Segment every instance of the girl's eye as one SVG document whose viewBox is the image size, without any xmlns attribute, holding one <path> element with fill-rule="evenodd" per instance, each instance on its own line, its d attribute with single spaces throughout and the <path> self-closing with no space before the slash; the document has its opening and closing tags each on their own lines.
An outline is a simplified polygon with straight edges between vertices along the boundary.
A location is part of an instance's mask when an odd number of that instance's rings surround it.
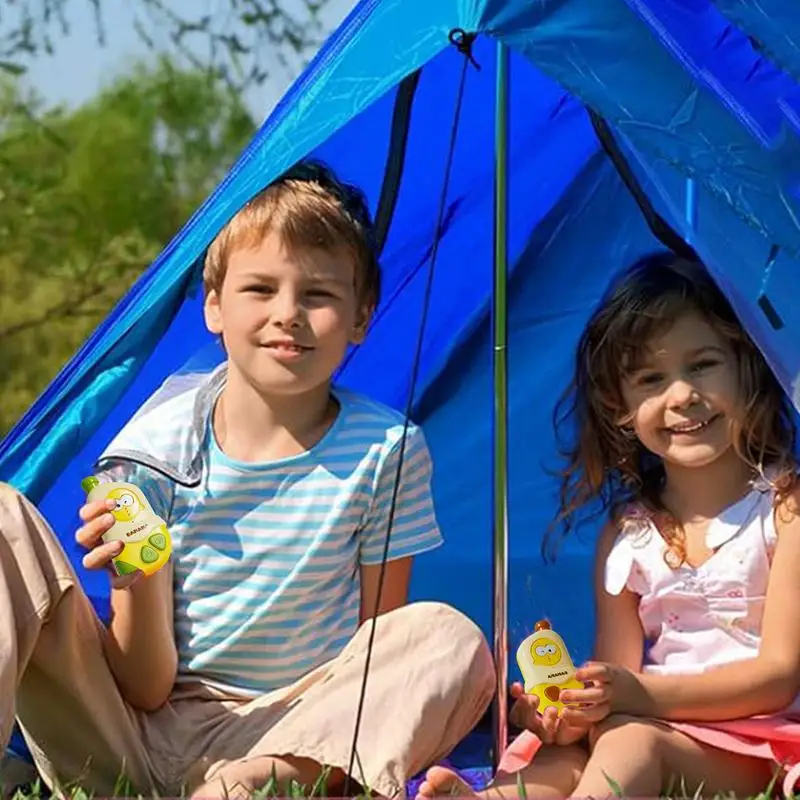
<svg viewBox="0 0 800 800">
<path fill-rule="evenodd" d="M 637 383 L 644 385 L 653 385 L 657 383 L 661 380 L 663 376 L 658 373 L 650 373 L 642 376 L 638 379 Z"/>
<path fill-rule="evenodd" d="M 696 372 L 711 368 L 717 365 L 720 362 L 710 359 L 705 360 L 694 363 L 691 369 Z"/>
</svg>

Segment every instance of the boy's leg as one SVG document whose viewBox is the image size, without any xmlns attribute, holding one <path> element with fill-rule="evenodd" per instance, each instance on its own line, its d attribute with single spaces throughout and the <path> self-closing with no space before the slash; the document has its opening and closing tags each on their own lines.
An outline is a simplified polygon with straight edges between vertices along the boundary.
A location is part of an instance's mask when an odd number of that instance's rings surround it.
<svg viewBox="0 0 800 800">
<path fill-rule="evenodd" d="M 480 720 L 490 704 L 495 688 L 494 664 L 487 644 L 478 627 L 458 611 L 438 603 L 414 603 L 386 614 L 378 619 L 359 734 L 353 780 L 384 797 L 404 793 L 407 780 L 450 753 Z M 272 696 L 246 704 L 220 729 L 207 751 L 207 768 L 195 796 L 209 796 L 238 784 L 257 788 L 269 781 L 273 767 L 289 776 L 299 769 L 306 784 L 324 766 L 335 770 L 340 777 L 348 767 L 371 623 L 365 623 L 338 657 L 299 683 L 277 703 Z"/>
<path fill-rule="evenodd" d="M 617 795 L 617 785 L 625 797 L 656 797 L 667 791 L 691 798 L 699 792 L 708 797 L 725 794 L 742 797 L 753 797 L 766 791 L 775 770 L 768 760 L 745 756 L 701 744 L 685 734 L 655 721 L 615 714 L 599 724 L 594 740 L 592 752 L 583 775 L 574 792 L 576 797 L 610 798 Z M 616 784 L 613 788 L 609 779 Z"/>
<path fill-rule="evenodd" d="M 32 504 L 8 485 L 0 484 L 0 673 L 0 744 L 4 749 L 10 738 L 16 712 L 37 766 L 48 785 L 78 781 L 99 795 L 111 795 L 123 770 L 135 786 L 146 792 L 152 782 L 149 764 L 134 711 L 124 702 L 105 658 L 102 641 L 104 630 L 53 532 Z"/>
</svg>

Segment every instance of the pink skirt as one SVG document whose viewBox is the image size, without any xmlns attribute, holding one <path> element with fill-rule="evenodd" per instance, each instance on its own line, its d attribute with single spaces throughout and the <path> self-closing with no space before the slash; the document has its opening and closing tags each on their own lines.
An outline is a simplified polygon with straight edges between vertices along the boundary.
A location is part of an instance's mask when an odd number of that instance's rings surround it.
<svg viewBox="0 0 800 800">
<path fill-rule="evenodd" d="M 792 795 L 795 784 L 800 778 L 800 723 L 781 716 L 766 716 L 710 723 L 692 723 L 664 722 L 673 728 L 704 744 L 746 756 L 766 759 L 786 770 L 782 787 L 785 797 Z M 499 772 L 516 773 L 532 762 L 542 743 L 536 735 L 529 731 L 524 731 L 512 741 L 502 757 L 498 768 Z"/>
<path fill-rule="evenodd" d="M 765 759 L 787 770 L 782 787 L 785 796 L 790 796 L 800 776 L 800 722 L 779 716 L 760 716 L 745 719 L 702 723 L 691 723 L 667 722 L 671 727 L 704 744 L 746 756 Z"/>
</svg>

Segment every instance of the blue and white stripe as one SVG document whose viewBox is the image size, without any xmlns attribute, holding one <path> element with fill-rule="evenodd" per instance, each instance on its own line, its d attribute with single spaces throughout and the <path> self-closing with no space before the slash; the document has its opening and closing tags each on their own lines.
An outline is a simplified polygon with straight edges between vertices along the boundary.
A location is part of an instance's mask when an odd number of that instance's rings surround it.
<svg viewBox="0 0 800 800">
<path fill-rule="evenodd" d="M 285 685 L 340 652 L 357 628 L 360 602 L 359 565 L 381 563 L 403 430 L 403 419 L 391 409 L 355 394 L 342 390 L 335 392 L 342 408 L 336 421 L 322 441 L 306 454 L 267 464 L 238 463 L 227 457 L 217 446 L 212 435 L 206 437 L 204 481 L 195 489 L 172 486 L 169 525 L 174 543 L 175 587 L 175 628 L 181 678 L 197 678 L 257 694 Z M 403 472 L 392 525 L 389 560 L 416 555 L 441 544 L 431 496 L 431 461 L 421 429 L 410 425 L 403 458 Z M 148 415 L 148 448 L 180 459 L 186 456 L 184 438 L 191 410 L 179 399 Z"/>
</svg>

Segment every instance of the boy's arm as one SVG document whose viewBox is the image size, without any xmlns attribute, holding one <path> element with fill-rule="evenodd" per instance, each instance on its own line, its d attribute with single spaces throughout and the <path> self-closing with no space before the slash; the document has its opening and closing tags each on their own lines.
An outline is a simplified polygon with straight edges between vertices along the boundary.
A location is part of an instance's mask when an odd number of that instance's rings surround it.
<svg viewBox="0 0 800 800">
<path fill-rule="evenodd" d="M 152 576 L 141 579 L 126 589 L 111 589 L 111 618 L 105 639 L 105 651 L 112 671 L 124 697 L 131 705 L 146 711 L 155 710 L 164 704 L 169 696 L 175 681 L 178 660 L 173 627 L 173 590 L 172 585 L 173 565 L 172 560 Z"/>
<path fill-rule="evenodd" d="M 151 577 L 142 577 L 124 588 L 112 588 L 110 594 L 111 616 L 104 639 L 106 657 L 124 698 L 134 707 L 147 711 L 159 708 L 168 698 L 175 681 L 178 658 L 174 635 L 173 612 L 173 559 Z M 97 476 L 102 482 L 113 481 L 129 482 L 139 486 L 148 499 L 155 513 L 169 523 L 169 499 L 171 488 L 166 480 L 145 469 L 132 465 L 117 465 Z M 112 526 L 113 519 L 94 518 L 82 530 L 93 529 L 96 542 Z"/>
<path fill-rule="evenodd" d="M 400 607 L 407 603 L 413 557 L 405 557 L 386 563 L 383 585 L 380 594 L 380 605 L 377 613 L 380 615 Z M 366 565 L 362 564 L 360 568 L 361 592 L 360 619 L 361 623 L 373 616 L 378 599 L 381 566 L 372 564 Z"/>
<path fill-rule="evenodd" d="M 413 425 L 408 430 L 401 473 L 398 477 L 401 440 L 397 441 L 381 465 L 370 510 L 360 532 L 361 621 L 371 618 L 375 612 L 381 563 L 387 532 L 390 536 L 379 615 L 407 603 L 413 557 L 440 545 L 442 538 L 436 519 L 431 489 L 432 463 L 424 436 L 420 428 Z M 399 485 L 395 491 L 399 476 Z"/>
</svg>

